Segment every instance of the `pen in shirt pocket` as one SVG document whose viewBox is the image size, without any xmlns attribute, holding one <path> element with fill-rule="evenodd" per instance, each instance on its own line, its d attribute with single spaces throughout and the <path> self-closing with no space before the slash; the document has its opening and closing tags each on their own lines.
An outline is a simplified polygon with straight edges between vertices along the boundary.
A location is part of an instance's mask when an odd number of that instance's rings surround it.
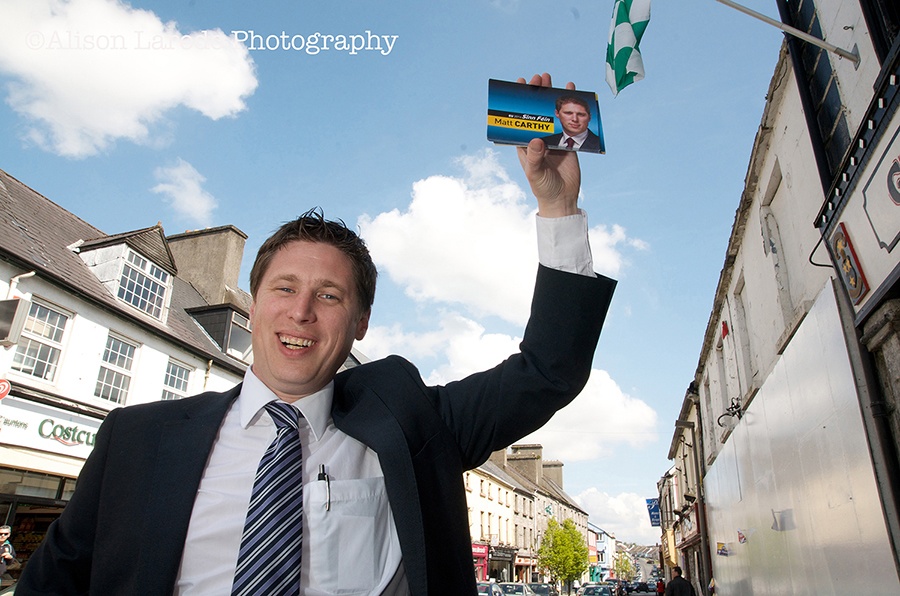
<svg viewBox="0 0 900 596">
<path fill-rule="evenodd" d="M 331 498 L 330 489 L 330 479 L 325 470 L 325 465 L 320 463 L 319 470 L 317 480 L 325 482 L 325 510 L 330 511 Z"/>
</svg>

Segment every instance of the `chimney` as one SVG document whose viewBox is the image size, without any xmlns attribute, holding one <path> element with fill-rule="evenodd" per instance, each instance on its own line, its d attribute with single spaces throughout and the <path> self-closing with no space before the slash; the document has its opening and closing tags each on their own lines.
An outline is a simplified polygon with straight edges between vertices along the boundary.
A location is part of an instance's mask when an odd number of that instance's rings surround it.
<svg viewBox="0 0 900 596">
<path fill-rule="evenodd" d="M 561 490 L 563 487 L 563 462 L 559 461 L 547 461 L 543 463 L 543 469 L 542 471 L 545 477 L 557 485 Z"/>
<path fill-rule="evenodd" d="M 502 449 L 493 452 L 490 456 L 489 460 L 496 465 L 502 469 L 506 467 L 507 463 L 507 453 L 506 449 Z"/>
<path fill-rule="evenodd" d="M 533 483 L 539 486 L 542 476 L 542 446 L 538 444 L 533 444 L 529 445 L 513 445 L 510 453 L 506 456 L 508 464 Z"/>
<path fill-rule="evenodd" d="M 179 277 L 189 282 L 204 298 L 211 305 L 227 303 L 236 293 L 245 243 L 247 235 L 234 226 L 230 225 L 187 232 L 166 237 L 176 263 Z"/>
</svg>

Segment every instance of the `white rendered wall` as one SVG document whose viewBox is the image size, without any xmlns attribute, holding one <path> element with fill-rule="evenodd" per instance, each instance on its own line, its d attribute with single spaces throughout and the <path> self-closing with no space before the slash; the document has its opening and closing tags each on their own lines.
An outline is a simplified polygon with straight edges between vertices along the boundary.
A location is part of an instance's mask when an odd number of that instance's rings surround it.
<svg viewBox="0 0 900 596">
<path fill-rule="evenodd" d="M 732 595 L 855 594 L 896 594 L 900 591 L 866 441 L 854 383 L 832 285 L 828 283 L 706 475 L 707 507 L 714 573 L 719 593 Z"/>
</svg>

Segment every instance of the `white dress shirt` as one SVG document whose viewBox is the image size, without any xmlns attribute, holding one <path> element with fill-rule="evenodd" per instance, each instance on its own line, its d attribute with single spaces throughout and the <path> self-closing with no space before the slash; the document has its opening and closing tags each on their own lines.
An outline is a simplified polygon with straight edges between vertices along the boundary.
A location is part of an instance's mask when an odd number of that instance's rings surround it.
<svg viewBox="0 0 900 596">
<path fill-rule="evenodd" d="M 337 595 L 391 595 L 408 593 L 394 519 L 387 498 L 378 454 L 336 428 L 331 417 L 333 382 L 320 391 L 292 404 L 301 411 L 300 435 L 303 446 L 303 538 L 301 572 L 301 593 L 312 596 Z M 245 518 L 258 463 L 277 431 L 263 405 L 277 398 L 248 368 L 241 393 L 227 412 L 200 482 L 189 526 L 174 593 L 186 596 L 222 596 L 230 593 Z M 594 275 L 584 213 L 562 218 L 537 218 L 539 260 L 545 266 L 583 275 Z M 330 482 L 317 481 L 320 466 L 324 465 Z"/>
<path fill-rule="evenodd" d="M 567 143 L 567 139 L 571 138 L 574 142 L 572 149 L 576 150 L 580 149 L 582 145 L 586 140 L 588 136 L 588 130 L 587 130 L 574 136 L 570 136 L 564 131 L 558 147 L 565 147 Z"/>
</svg>

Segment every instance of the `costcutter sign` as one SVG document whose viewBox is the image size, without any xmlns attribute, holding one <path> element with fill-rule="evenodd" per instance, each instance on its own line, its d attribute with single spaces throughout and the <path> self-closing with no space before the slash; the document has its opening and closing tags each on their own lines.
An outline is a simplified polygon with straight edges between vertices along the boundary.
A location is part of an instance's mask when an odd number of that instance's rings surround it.
<svg viewBox="0 0 900 596">
<path fill-rule="evenodd" d="M 63 410 L 31 402 L 14 397 L 5 397 L 0 404 L 0 444 L 19 446 L 85 459 L 92 451 L 97 431 L 102 421 L 98 419 L 82 416 Z"/>
</svg>

